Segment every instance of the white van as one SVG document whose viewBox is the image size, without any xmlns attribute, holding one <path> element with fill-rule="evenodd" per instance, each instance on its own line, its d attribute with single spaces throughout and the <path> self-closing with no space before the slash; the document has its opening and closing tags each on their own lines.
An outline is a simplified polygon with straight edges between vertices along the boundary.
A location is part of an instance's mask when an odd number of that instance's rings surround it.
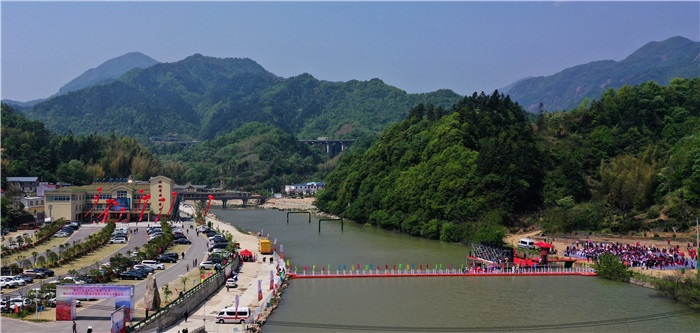
<svg viewBox="0 0 700 333">
<path fill-rule="evenodd" d="M 247 307 L 238 307 L 237 312 L 235 307 L 227 307 L 220 311 L 216 316 L 216 323 L 244 323 L 250 320 L 250 309 Z"/>
<path fill-rule="evenodd" d="M 518 247 L 525 248 L 534 249 L 535 247 L 535 241 L 531 239 L 527 238 L 523 238 L 518 241 Z"/>
</svg>

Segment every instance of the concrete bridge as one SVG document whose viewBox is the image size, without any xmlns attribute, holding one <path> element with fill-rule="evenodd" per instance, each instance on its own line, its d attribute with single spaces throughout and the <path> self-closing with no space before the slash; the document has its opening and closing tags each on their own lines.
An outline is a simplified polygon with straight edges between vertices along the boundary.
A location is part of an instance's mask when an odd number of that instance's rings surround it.
<svg viewBox="0 0 700 333">
<path fill-rule="evenodd" d="M 248 200 L 256 200 L 258 204 L 262 204 L 270 198 L 266 196 L 252 194 L 248 192 L 218 191 L 177 191 L 177 198 L 176 200 L 180 202 L 189 200 L 205 202 L 209 200 L 209 195 L 213 196 L 214 200 L 221 200 L 224 208 L 225 208 L 228 200 L 242 200 L 244 208 L 248 205 Z"/>
<path fill-rule="evenodd" d="M 322 137 L 315 140 L 299 140 L 299 142 L 305 143 L 311 145 L 320 146 L 324 150 L 331 156 L 334 156 L 338 154 L 353 143 L 356 141 L 354 140 L 330 140 L 324 137 Z"/>
</svg>

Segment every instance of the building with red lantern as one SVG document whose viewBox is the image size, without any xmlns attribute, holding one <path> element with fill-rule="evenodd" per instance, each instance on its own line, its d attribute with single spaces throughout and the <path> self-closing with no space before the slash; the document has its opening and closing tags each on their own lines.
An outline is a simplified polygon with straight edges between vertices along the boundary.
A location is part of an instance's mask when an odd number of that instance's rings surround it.
<svg viewBox="0 0 700 333">
<path fill-rule="evenodd" d="M 111 180 L 105 180 L 84 186 L 70 186 L 45 193 L 44 207 L 46 216 L 55 219 L 63 218 L 69 221 L 78 221 L 89 222 L 113 219 L 126 222 L 131 221 L 138 221 L 141 217 L 143 221 L 154 220 L 159 213 L 161 219 L 167 214 L 176 197 L 173 193 L 175 185 L 172 179 L 162 176 L 151 177 L 148 181 L 134 181 L 130 179 Z M 102 213 L 107 213 L 106 219 Z"/>
</svg>

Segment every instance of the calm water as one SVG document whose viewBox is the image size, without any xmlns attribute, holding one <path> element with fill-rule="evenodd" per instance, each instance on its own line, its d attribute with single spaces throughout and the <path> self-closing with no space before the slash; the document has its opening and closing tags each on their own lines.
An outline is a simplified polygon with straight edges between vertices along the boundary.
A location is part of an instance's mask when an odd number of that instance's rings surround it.
<svg viewBox="0 0 700 333">
<path fill-rule="evenodd" d="M 308 279 L 293 280 L 284 295 L 283 301 L 264 326 L 264 332 L 352 332 L 385 331 L 454 332 L 487 331 L 636 332 L 700 332 L 700 314 L 687 314 L 687 308 L 656 296 L 656 291 L 627 284 L 607 281 L 591 277 L 474 277 L 426 278 Z M 345 224 L 342 233 L 340 222 L 323 222 L 318 233 L 318 219 L 313 217 L 310 225 L 306 215 L 290 215 L 290 223 L 286 224 L 286 212 L 270 210 L 212 208 L 212 213 L 244 230 L 261 231 L 284 245 L 285 258 L 289 258 L 292 269 L 296 266 L 298 270 L 329 265 L 335 271 L 339 266 L 396 265 L 463 265 L 468 249 L 463 246 L 427 240 L 365 227 L 351 222 Z"/>
</svg>

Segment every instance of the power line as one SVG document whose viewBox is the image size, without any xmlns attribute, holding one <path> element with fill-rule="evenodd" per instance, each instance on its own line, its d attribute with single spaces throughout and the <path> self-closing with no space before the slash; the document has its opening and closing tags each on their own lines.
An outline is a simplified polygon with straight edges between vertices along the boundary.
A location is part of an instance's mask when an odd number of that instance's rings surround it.
<svg viewBox="0 0 700 333">
<path fill-rule="evenodd" d="M 615 325 L 678 317 L 698 313 L 693 310 L 683 310 L 677 311 L 621 318 L 580 322 L 560 323 L 543 324 L 539 325 L 497 326 L 478 326 L 456 327 L 443 327 L 439 326 L 419 327 L 415 326 L 411 327 L 379 326 L 357 325 L 331 324 L 300 322 L 276 321 L 266 321 L 265 325 L 289 327 L 309 328 L 343 330 L 370 331 L 392 331 L 415 332 L 429 332 L 433 331 L 448 332 L 516 331 L 536 330 L 551 329 L 563 329 L 580 328 Z"/>
</svg>

